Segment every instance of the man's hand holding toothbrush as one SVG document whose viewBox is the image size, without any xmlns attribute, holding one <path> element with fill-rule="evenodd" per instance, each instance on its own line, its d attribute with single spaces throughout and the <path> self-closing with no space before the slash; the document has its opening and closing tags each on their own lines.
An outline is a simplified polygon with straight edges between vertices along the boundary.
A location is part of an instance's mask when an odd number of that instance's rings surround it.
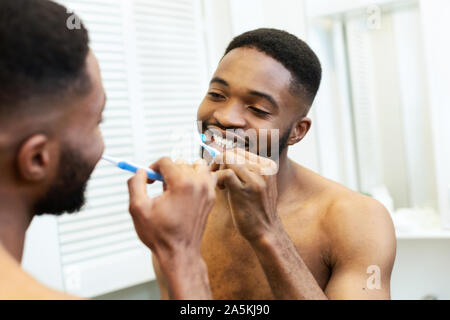
<svg viewBox="0 0 450 320">
<path fill-rule="evenodd" d="M 200 254 L 200 246 L 209 213 L 215 203 L 215 188 L 217 180 L 216 174 L 211 173 L 206 163 L 202 160 L 192 165 L 185 163 L 175 163 L 167 158 L 163 158 L 149 167 L 155 171 L 161 173 L 165 180 L 164 191 L 161 195 L 151 199 L 146 192 L 146 186 L 149 181 L 146 171 L 140 170 L 128 182 L 130 197 L 130 211 L 138 235 L 142 242 L 151 249 L 167 279 L 170 299 L 211 299 L 211 294 L 206 266 Z"/>
</svg>

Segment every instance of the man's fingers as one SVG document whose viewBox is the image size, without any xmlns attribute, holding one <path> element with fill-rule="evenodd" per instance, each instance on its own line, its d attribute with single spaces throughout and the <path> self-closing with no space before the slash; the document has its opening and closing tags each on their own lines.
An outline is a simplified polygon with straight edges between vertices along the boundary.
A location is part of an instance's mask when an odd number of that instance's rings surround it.
<svg viewBox="0 0 450 320">
<path fill-rule="evenodd" d="M 256 164 L 259 168 L 258 170 L 260 175 L 273 175 L 277 173 L 278 171 L 278 163 L 269 158 L 259 156 L 255 154 L 242 150 L 238 150 L 237 153 L 242 156 L 246 157 L 252 164 Z"/>
<path fill-rule="evenodd" d="M 244 165 L 237 165 L 229 164 L 225 166 L 227 167 L 227 168 L 232 170 L 240 181 L 241 181 L 241 185 L 251 184 L 253 182 L 258 181 L 262 178 L 259 174 L 259 167 L 253 168 L 252 165 L 248 165 L 250 164 Z"/>
<path fill-rule="evenodd" d="M 213 172 L 211 173 L 213 186 L 214 188 L 218 183 L 218 177 L 217 172 Z"/>
<path fill-rule="evenodd" d="M 147 181 L 147 173 L 144 169 L 139 169 L 135 176 L 134 176 L 128 180 L 128 187 L 130 199 L 129 198 L 130 204 L 130 209 L 139 207 L 139 206 L 147 197 L 146 189 Z M 130 210 L 133 215 L 135 210 Z"/>
<path fill-rule="evenodd" d="M 195 174 L 198 175 L 203 176 L 208 179 L 211 178 L 211 173 L 208 166 L 206 162 L 200 161 L 196 161 L 192 167 Z"/>
<path fill-rule="evenodd" d="M 206 160 L 202 159 L 199 159 L 194 162 L 193 167 L 194 170 L 198 170 L 200 168 L 204 168 L 204 167 L 208 168 L 208 166 Z"/>
<path fill-rule="evenodd" d="M 170 158 L 164 157 L 154 163 L 150 166 L 151 169 L 156 171 L 157 172 L 161 173 L 164 178 L 165 183 L 169 189 L 171 185 L 174 184 L 182 177 L 181 172 L 179 168 Z"/>
<path fill-rule="evenodd" d="M 196 175 L 201 175 L 205 177 L 205 179 L 208 179 L 210 186 L 214 189 L 217 183 L 217 175 L 213 172 L 211 172 L 207 163 L 204 159 L 200 159 L 196 161 L 195 161 L 193 165 L 193 168 Z"/>
<path fill-rule="evenodd" d="M 248 157 L 246 158 L 246 154 L 241 152 L 237 152 L 238 149 L 234 149 L 225 152 L 222 154 L 216 157 L 214 161 L 210 165 L 210 170 L 213 171 L 221 170 L 225 168 L 231 168 L 235 166 L 245 166 L 250 170 L 258 173 L 260 166 L 255 162 L 251 161 Z"/>
<path fill-rule="evenodd" d="M 241 164 L 239 165 L 248 164 L 259 164 L 258 160 L 260 157 L 238 148 L 228 150 L 221 154 L 215 157 L 212 161 L 210 167 L 212 171 L 218 170 L 219 164 Z"/>
<path fill-rule="evenodd" d="M 227 187 L 233 190 L 238 190 L 242 188 L 242 184 L 238 177 L 236 175 L 234 171 L 230 169 L 223 169 L 225 170 L 220 170 L 215 172 L 215 173 L 217 177 L 217 185 L 221 188 Z"/>
<path fill-rule="evenodd" d="M 213 159 L 212 163 L 210 165 L 210 170 L 215 171 L 220 170 L 223 164 L 228 166 L 233 165 L 244 165 L 254 172 L 260 175 L 272 175 L 278 173 L 278 166 L 276 162 L 270 159 L 262 157 L 239 148 L 237 148 L 230 150 L 226 151 L 220 155 Z"/>
<path fill-rule="evenodd" d="M 218 158 L 219 156 L 215 158 L 211 161 L 211 162 L 209 166 L 210 171 L 214 172 L 215 171 L 219 170 L 220 166 L 220 161 L 219 159 L 221 158 Z M 216 162 L 214 159 L 216 159 L 217 158 Z"/>
<path fill-rule="evenodd" d="M 185 167 L 185 166 L 189 166 L 189 165 L 184 159 L 180 158 L 176 160 L 175 159 L 175 164 Z"/>
<path fill-rule="evenodd" d="M 243 149 L 237 148 L 236 147 L 235 151 L 239 156 L 244 157 L 247 161 L 261 165 L 264 167 L 268 167 L 272 168 L 275 166 L 277 166 L 275 161 L 272 160 L 247 151 Z"/>
<path fill-rule="evenodd" d="M 210 164 L 210 171 L 215 171 L 220 170 L 222 169 L 224 165 L 231 164 L 244 164 L 245 160 L 239 156 L 238 156 L 236 152 L 233 152 L 233 150 L 229 150 L 216 156 L 217 157 L 213 158 L 211 163 Z"/>
<path fill-rule="evenodd" d="M 139 169 L 136 174 L 131 178 L 128 181 L 128 187 L 130 198 L 130 199 L 139 198 L 146 195 L 147 176 L 147 172 L 143 169 Z"/>
</svg>

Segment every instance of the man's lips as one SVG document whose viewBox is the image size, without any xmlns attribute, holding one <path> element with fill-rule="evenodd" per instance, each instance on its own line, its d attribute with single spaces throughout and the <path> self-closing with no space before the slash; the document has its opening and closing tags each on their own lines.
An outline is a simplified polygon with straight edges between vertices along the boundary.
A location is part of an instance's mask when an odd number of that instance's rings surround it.
<svg viewBox="0 0 450 320">
<path fill-rule="evenodd" d="M 232 131 L 235 131 L 233 130 L 227 130 L 225 131 L 214 126 L 208 126 L 206 132 L 207 137 L 213 135 L 217 136 L 224 139 L 228 139 L 229 140 L 237 143 L 241 145 L 244 145 L 246 141 L 245 140 L 245 139 L 238 134 Z"/>
</svg>

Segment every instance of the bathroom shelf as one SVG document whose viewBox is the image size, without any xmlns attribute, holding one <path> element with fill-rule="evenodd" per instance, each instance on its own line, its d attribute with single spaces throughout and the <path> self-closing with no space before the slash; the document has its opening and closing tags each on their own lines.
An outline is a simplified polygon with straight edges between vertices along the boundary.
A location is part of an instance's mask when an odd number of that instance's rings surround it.
<svg viewBox="0 0 450 320">
<path fill-rule="evenodd" d="M 423 240 L 430 239 L 450 239 L 450 230 L 447 230 L 439 229 L 437 230 L 426 230 L 422 231 L 406 232 L 398 232 L 397 231 L 396 236 L 398 240 L 406 240 L 425 239 Z"/>
</svg>

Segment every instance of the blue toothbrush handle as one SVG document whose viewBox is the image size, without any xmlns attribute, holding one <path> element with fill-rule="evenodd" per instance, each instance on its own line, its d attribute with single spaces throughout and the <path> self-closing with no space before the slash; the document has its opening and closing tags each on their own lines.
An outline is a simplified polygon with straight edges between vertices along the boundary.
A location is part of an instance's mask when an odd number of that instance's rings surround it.
<svg viewBox="0 0 450 320">
<path fill-rule="evenodd" d="M 201 146 L 209 153 L 212 158 L 215 158 L 221 152 L 219 152 L 213 148 L 208 146 L 206 143 L 206 141 L 207 139 L 205 134 L 201 133 L 200 136 L 201 142 L 202 140 Z"/>
<path fill-rule="evenodd" d="M 117 164 L 117 166 L 121 169 L 135 173 L 139 170 L 137 169 L 143 169 L 147 171 L 148 178 L 152 180 L 156 180 L 159 181 L 164 182 L 164 179 L 161 174 L 158 173 L 150 169 L 140 168 L 133 165 L 129 163 L 122 161 Z"/>
</svg>

